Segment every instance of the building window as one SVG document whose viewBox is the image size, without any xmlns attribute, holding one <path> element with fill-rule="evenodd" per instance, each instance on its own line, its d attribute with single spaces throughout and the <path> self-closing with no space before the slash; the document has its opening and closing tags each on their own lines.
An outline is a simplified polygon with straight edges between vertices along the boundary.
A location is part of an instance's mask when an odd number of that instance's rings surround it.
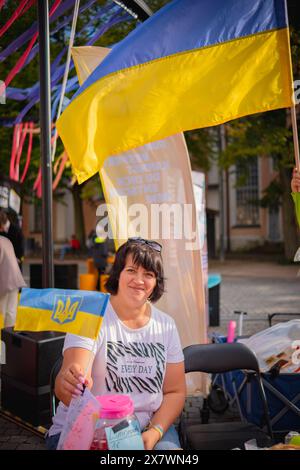
<svg viewBox="0 0 300 470">
<path fill-rule="evenodd" d="M 250 158 L 247 167 L 246 180 L 245 177 L 245 167 L 240 165 L 236 165 L 236 171 L 237 181 L 244 178 L 245 182 L 243 185 L 236 188 L 236 224 L 242 226 L 248 226 L 259 225 L 259 207 L 258 203 L 259 197 L 258 163 L 258 158 Z"/>
</svg>

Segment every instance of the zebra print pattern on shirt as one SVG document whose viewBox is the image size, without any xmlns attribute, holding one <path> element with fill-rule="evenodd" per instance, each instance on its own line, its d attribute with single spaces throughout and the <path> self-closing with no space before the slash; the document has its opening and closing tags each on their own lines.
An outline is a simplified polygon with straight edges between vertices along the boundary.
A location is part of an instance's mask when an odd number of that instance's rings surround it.
<svg viewBox="0 0 300 470">
<path fill-rule="evenodd" d="M 107 345 L 107 353 L 106 376 L 105 381 L 108 392 L 113 391 L 119 393 L 147 392 L 152 394 L 161 392 L 163 380 L 165 366 L 165 348 L 163 344 L 157 343 L 129 342 L 125 344 L 121 341 L 113 342 L 108 340 Z M 153 378 L 148 376 L 142 378 L 136 375 L 129 377 L 122 377 L 118 372 L 118 365 L 122 362 L 134 362 L 134 359 L 140 360 L 136 363 L 140 363 L 142 358 L 154 358 L 156 366 L 156 373 Z"/>
</svg>

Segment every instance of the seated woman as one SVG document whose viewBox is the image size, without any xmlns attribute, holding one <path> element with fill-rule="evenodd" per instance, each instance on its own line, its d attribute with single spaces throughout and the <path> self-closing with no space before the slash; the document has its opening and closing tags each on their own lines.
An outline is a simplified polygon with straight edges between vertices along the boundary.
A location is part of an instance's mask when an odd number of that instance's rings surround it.
<svg viewBox="0 0 300 470">
<path fill-rule="evenodd" d="M 145 450 L 167 450 L 180 448 L 178 436 L 173 423 L 183 409 L 186 394 L 184 360 L 178 333 L 173 319 L 153 306 L 154 302 L 158 301 L 164 291 L 164 278 L 161 247 L 157 242 L 136 238 L 129 240 L 119 248 L 106 286 L 111 295 L 97 342 L 97 349 L 90 369 L 88 373 L 86 384 L 95 395 L 120 393 L 130 395 L 134 402 L 136 415 L 140 423 Z M 78 396 L 82 392 L 83 375 L 93 347 L 93 340 L 69 334 L 65 338 L 63 364 L 56 380 L 55 393 L 61 401 L 46 440 L 47 448 L 56 449 L 68 405 L 72 397 Z"/>
</svg>

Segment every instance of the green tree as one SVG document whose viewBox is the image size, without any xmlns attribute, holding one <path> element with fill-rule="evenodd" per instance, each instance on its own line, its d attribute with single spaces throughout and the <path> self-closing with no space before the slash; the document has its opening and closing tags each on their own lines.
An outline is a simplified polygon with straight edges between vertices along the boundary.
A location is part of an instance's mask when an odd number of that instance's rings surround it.
<svg viewBox="0 0 300 470">
<path fill-rule="evenodd" d="M 262 158 L 273 157 L 274 167 L 278 172 L 277 176 L 265 190 L 261 203 L 262 207 L 277 208 L 282 205 L 283 223 L 284 247 L 285 255 L 288 260 L 292 260 L 298 245 L 297 230 L 293 203 L 290 194 L 290 182 L 292 169 L 294 165 L 293 146 L 292 136 L 287 110 L 279 110 L 271 112 L 248 117 L 232 122 L 227 126 L 228 140 L 228 146 L 221 156 L 220 161 L 220 165 L 226 168 L 239 163 L 239 167 L 244 169 L 244 175 L 247 175 L 247 170 L 249 159 L 258 157 Z"/>
<path fill-rule="evenodd" d="M 284 109 L 251 116 L 236 120 L 227 125 L 228 137 L 228 146 L 226 150 L 221 156 L 220 165 L 227 168 L 238 163 L 243 166 L 247 174 L 247 163 L 249 158 L 258 156 L 262 158 L 271 157 L 278 174 L 268 187 L 264 189 L 264 195 L 260 202 L 262 207 L 277 208 L 282 206 L 284 251 L 287 260 L 292 260 L 299 245 L 299 234 L 295 216 L 294 205 L 290 193 L 290 185 L 292 170 L 295 165 L 293 139 L 290 110 Z M 292 29 L 291 34 L 291 45 L 294 77 L 300 77 L 300 57 L 299 53 L 300 37 L 300 32 Z"/>
<path fill-rule="evenodd" d="M 290 196 L 290 178 L 293 165 L 293 152 L 291 128 L 289 115 L 287 111 L 283 110 L 248 117 L 234 121 L 227 125 L 229 140 L 228 148 L 219 159 L 219 164 L 226 168 L 237 163 L 244 163 L 246 168 L 247 158 L 259 156 L 272 156 L 278 170 L 278 178 L 266 191 L 262 203 L 264 207 L 276 204 L 282 204 L 284 224 L 285 253 L 288 259 L 292 258 L 295 248 L 298 244 L 293 205 Z M 217 155 L 217 134 L 216 129 L 202 129 L 185 133 L 193 167 L 199 169 L 208 170 L 211 162 Z M 97 176 L 82 186 L 75 185 L 71 186 L 73 196 L 76 219 L 77 235 L 83 242 L 84 228 L 82 210 L 82 198 L 94 198 L 96 194 L 100 194 L 101 188 Z M 21 19 L 16 21 L 1 39 L 1 50 L 5 49 L 8 44 L 23 33 L 37 18 L 36 8 L 31 8 Z M 12 128 L 0 127 L 0 173 L 8 175 L 12 138 Z M 136 26 L 137 22 L 133 20 L 114 27 L 98 40 L 95 45 L 110 46 L 123 38 Z M 29 174 L 22 189 L 24 198 L 32 200 L 32 188 L 39 166 L 40 156 L 39 139 L 35 136 L 31 164 Z M 38 81 L 38 55 L 34 60 L 19 73 L 14 79 L 11 86 L 23 88 L 31 86 Z M 71 26 L 61 30 L 52 37 L 51 44 L 51 54 L 52 60 L 67 44 Z M 300 41 L 298 31 L 292 31 L 291 39 L 294 70 L 294 76 L 299 78 L 300 64 L 299 49 Z M 24 106 L 24 102 L 8 100 L 6 106 L 0 105 L 0 118 L 16 116 Z M 85 24 L 93 18 L 97 9 L 101 8 L 106 0 L 101 0 L 79 17 L 77 31 L 81 30 Z M 22 53 L 24 49 L 8 57 L 0 66 L 0 79 L 4 79 Z M 1 15 L 0 26 L 5 23 L 19 4 L 17 0 L 10 0 L 2 10 Z M 69 167 L 53 197 L 59 197 L 70 188 L 71 170 Z M 148 0 L 147 3 L 154 12 L 169 1 L 167 0 Z M 37 104 L 25 118 L 37 122 L 39 118 L 39 108 Z M 85 45 L 88 32 L 76 35 L 76 45 Z M 63 150 L 61 142 L 58 141 L 57 156 Z M 100 27 L 100 22 L 95 22 L 95 28 Z M 76 72 L 72 71 L 71 76 Z"/>
<path fill-rule="evenodd" d="M 66 190 L 70 190 L 73 198 L 76 234 L 83 245 L 85 236 L 82 200 L 86 198 L 94 198 L 97 190 L 101 198 L 101 185 L 96 183 L 98 176 L 92 178 L 92 183 L 88 182 L 82 185 L 70 184 L 72 177 L 71 168 L 67 167 L 58 187 L 54 193 L 54 198 L 61 200 Z M 41 204 L 33 192 L 33 185 L 36 178 L 40 163 L 40 142 L 39 135 L 33 137 L 33 147 L 30 168 L 21 189 L 22 199 L 28 203 Z M 32 7 L 10 27 L 1 40 L 1 50 L 3 50 L 33 24 L 37 19 L 37 7 Z M 34 85 L 39 79 L 38 55 L 15 76 L 10 86 L 23 89 Z M 9 166 L 13 135 L 13 128 L 0 126 L 0 174 L 9 176 Z M 79 34 L 86 24 L 91 21 L 106 2 L 106 0 L 100 0 L 79 16 L 77 26 L 76 45 L 86 45 L 87 38 L 91 31 L 90 27 Z M 94 44 L 98 46 L 109 46 L 117 42 L 127 35 L 136 26 L 136 21 L 132 20 L 117 25 L 111 29 Z M 51 36 L 50 50 L 51 61 L 68 45 L 71 24 L 61 29 Z M 27 103 L 8 99 L 6 105 L 0 105 L 0 119 L 15 118 Z M 0 64 L 0 78 L 4 80 L 26 48 L 28 43 L 21 50 L 17 51 Z M 16 0 L 9 0 L 1 11 L 0 28 L 9 19 L 19 4 Z M 39 104 L 36 104 L 25 117 L 25 121 L 39 122 Z M 56 155 L 60 155 L 63 150 L 62 142 L 58 139 Z M 95 18 L 93 26 L 96 31 L 104 22 L 100 20 Z M 65 17 L 60 17 L 55 24 L 61 23 Z M 68 77 L 73 77 L 76 73 L 73 69 Z M 61 61 L 62 65 L 66 58 L 66 53 Z M 23 150 L 23 159 L 25 152 L 26 144 Z M 91 193 L 91 188 L 94 188 L 94 194 Z M 72 13 L 72 8 L 66 14 Z M 72 93 L 67 96 L 71 98 Z M 84 189 L 87 183 L 87 190 Z"/>
<path fill-rule="evenodd" d="M 296 221 L 293 202 L 290 193 L 290 183 L 292 170 L 295 165 L 293 139 L 291 124 L 290 110 L 279 110 L 246 117 L 232 121 L 226 124 L 227 134 L 227 150 L 221 154 L 218 148 L 218 133 L 217 128 L 202 129 L 185 133 L 192 164 L 195 169 L 208 170 L 212 161 L 217 161 L 220 167 L 226 169 L 237 164 L 244 169 L 244 179 L 236 183 L 244 185 L 244 180 L 247 175 L 249 158 L 261 158 L 272 157 L 274 166 L 278 173 L 276 177 L 264 191 L 261 201 L 253 201 L 253 203 L 260 203 L 262 207 L 273 209 L 282 206 L 283 224 L 284 252 L 287 260 L 292 260 L 299 245 L 299 233 Z M 300 30 L 291 29 L 291 45 L 294 77 L 299 79 L 300 75 Z"/>
</svg>

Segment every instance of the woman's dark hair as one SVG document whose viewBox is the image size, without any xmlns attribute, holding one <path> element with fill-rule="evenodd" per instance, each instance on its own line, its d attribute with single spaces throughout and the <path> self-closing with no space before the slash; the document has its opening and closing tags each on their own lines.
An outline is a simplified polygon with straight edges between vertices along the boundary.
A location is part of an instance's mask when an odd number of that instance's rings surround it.
<svg viewBox="0 0 300 470">
<path fill-rule="evenodd" d="M 128 241 L 121 246 L 120 246 L 117 252 L 113 266 L 105 286 L 108 292 L 113 295 L 117 295 L 119 284 L 119 277 L 125 266 L 127 257 L 128 255 L 132 255 L 132 258 L 135 265 L 142 266 L 145 270 L 153 272 L 156 278 L 156 285 L 149 299 L 153 303 L 159 300 L 165 291 L 165 282 L 162 258 L 160 253 L 152 248 L 148 245 L 135 242 Z"/>
</svg>

